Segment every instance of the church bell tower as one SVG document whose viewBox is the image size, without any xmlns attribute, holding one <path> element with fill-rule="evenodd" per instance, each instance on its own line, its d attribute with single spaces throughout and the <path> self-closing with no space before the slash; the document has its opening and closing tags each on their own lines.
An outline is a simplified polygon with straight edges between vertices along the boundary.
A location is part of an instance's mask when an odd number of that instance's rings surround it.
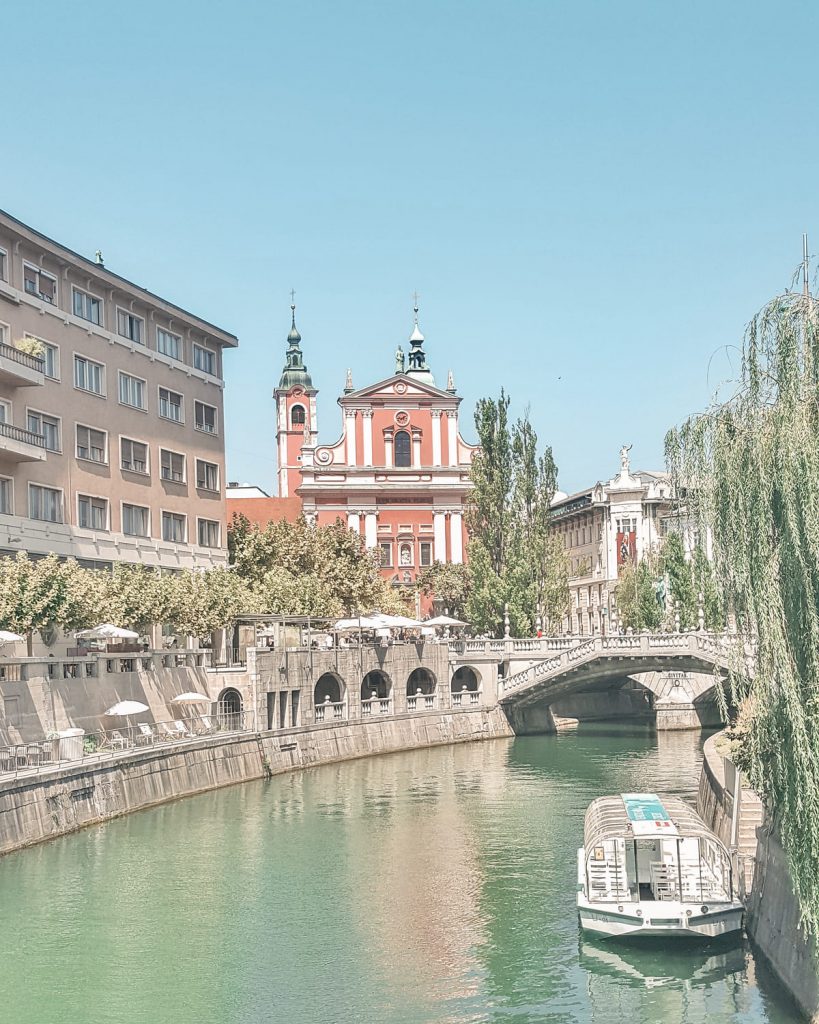
<svg viewBox="0 0 819 1024">
<path fill-rule="evenodd" d="M 305 445 L 316 445 L 318 437 L 316 410 L 316 391 L 304 362 L 301 347 L 301 337 L 295 325 L 295 304 L 291 301 L 291 328 L 287 338 L 286 361 L 277 387 L 274 391 L 276 406 L 276 441 L 278 472 L 278 497 L 293 497 L 301 482 L 301 448 Z"/>
</svg>

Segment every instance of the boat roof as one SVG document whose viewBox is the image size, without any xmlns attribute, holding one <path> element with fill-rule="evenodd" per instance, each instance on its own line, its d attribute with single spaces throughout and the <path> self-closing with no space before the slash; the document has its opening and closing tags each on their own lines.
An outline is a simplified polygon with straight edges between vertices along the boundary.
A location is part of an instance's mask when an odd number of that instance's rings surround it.
<svg viewBox="0 0 819 1024">
<path fill-rule="evenodd" d="M 587 850 L 599 845 L 606 839 L 619 838 L 630 839 L 652 837 L 705 837 L 718 842 L 714 834 L 694 810 L 678 797 L 651 793 L 627 793 L 596 798 L 588 807 L 585 818 L 584 841 Z"/>
</svg>

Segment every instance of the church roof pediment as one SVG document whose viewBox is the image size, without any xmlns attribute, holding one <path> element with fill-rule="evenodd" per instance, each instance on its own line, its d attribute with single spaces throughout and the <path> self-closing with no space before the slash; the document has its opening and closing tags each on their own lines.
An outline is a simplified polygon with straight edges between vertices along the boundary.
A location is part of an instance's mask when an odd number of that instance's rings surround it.
<svg viewBox="0 0 819 1024">
<path fill-rule="evenodd" d="M 395 374 L 386 379 L 360 389 L 347 393 L 338 400 L 340 404 L 355 404 L 363 400 L 379 398 L 392 399 L 434 398 L 457 404 L 461 399 L 452 393 L 440 389 L 435 386 L 414 378 L 410 373 Z"/>
</svg>

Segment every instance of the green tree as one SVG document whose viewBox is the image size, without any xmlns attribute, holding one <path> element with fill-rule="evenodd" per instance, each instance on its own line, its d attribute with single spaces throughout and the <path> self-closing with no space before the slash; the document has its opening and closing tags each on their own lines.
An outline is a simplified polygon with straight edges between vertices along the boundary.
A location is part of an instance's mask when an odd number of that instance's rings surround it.
<svg viewBox="0 0 819 1024">
<path fill-rule="evenodd" d="M 713 565 L 701 544 L 697 544 L 692 555 L 692 568 L 693 584 L 698 596 L 701 594 L 705 628 L 712 631 L 722 631 L 725 627 L 725 617 L 723 601 L 716 582 Z"/>
<path fill-rule="evenodd" d="M 813 297 L 788 292 L 769 303 L 751 320 L 744 338 L 740 376 L 731 399 L 693 418 L 666 436 L 666 455 L 679 487 L 685 487 L 691 512 L 703 535 L 711 529 L 716 587 L 726 606 L 733 608 L 740 633 L 755 646 L 755 671 L 750 679 L 738 650 L 730 676 L 734 700 L 749 709 L 740 762 L 755 788 L 775 811 L 807 932 L 819 938 L 819 401 L 819 310 Z"/>
<path fill-rule="evenodd" d="M 472 585 L 466 601 L 467 619 L 481 632 L 499 632 L 503 622 L 504 606 L 508 604 L 511 631 L 520 636 L 533 632 L 538 604 L 542 607 L 546 622 L 558 623 L 568 605 L 568 566 L 562 549 L 550 532 L 550 509 L 557 473 L 550 447 L 538 456 L 536 435 L 527 414 L 510 428 L 508 416 L 510 398 L 502 391 L 498 400 L 482 399 L 477 404 L 475 418 L 479 449 L 473 461 L 471 477 L 473 488 L 467 501 L 466 518 L 469 535 L 468 556 Z"/>
<path fill-rule="evenodd" d="M 423 595 L 439 599 L 452 617 L 464 619 L 466 615 L 466 607 L 471 588 L 471 572 L 468 564 L 454 564 L 437 561 L 420 572 L 417 581 L 417 587 Z"/>
<path fill-rule="evenodd" d="M 660 559 L 660 569 L 668 578 L 670 591 L 668 596 L 671 602 L 673 616 L 675 611 L 679 611 L 680 627 L 683 631 L 694 628 L 698 625 L 698 606 L 693 577 L 691 562 L 686 558 L 682 535 L 676 530 L 668 534 L 662 548 Z"/>
<path fill-rule="evenodd" d="M 0 622 L 4 628 L 27 636 L 28 655 L 32 655 L 33 633 L 54 626 L 68 630 L 84 628 L 93 624 L 102 607 L 102 579 L 96 587 L 98 577 L 81 568 L 75 560 L 60 561 L 54 554 L 34 561 L 29 559 L 26 553 L 20 552 L 13 558 L 0 558 Z"/>
<path fill-rule="evenodd" d="M 240 615 L 254 612 L 258 604 L 258 597 L 247 581 L 238 576 L 234 571 L 222 568 L 215 568 L 207 571 L 185 571 L 180 573 L 166 574 L 160 577 L 160 586 L 165 607 L 164 616 L 174 627 L 177 633 L 202 639 L 219 629 L 226 627 Z"/>
<path fill-rule="evenodd" d="M 649 631 L 658 629 L 662 621 L 663 611 L 658 595 L 657 588 L 660 572 L 659 562 L 655 554 L 648 554 L 636 562 L 630 560 L 621 567 L 615 593 L 619 624 L 624 629 L 630 628 L 636 631 Z"/>
</svg>

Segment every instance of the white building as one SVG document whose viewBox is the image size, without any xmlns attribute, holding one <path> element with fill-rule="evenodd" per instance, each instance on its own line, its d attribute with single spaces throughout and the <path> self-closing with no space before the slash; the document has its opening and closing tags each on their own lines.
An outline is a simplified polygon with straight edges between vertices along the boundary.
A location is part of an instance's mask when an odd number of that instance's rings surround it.
<svg viewBox="0 0 819 1024">
<path fill-rule="evenodd" d="M 552 504 L 552 522 L 554 530 L 562 538 L 570 566 L 570 608 L 563 625 L 563 632 L 583 635 L 606 634 L 617 614 L 615 593 L 620 566 L 630 560 L 637 560 L 660 543 L 667 529 L 668 517 L 674 514 L 673 492 L 669 474 L 665 472 L 630 471 L 629 447 L 621 450 L 621 468 L 619 473 L 606 483 L 598 482 L 592 488 L 570 495 L 557 493 Z"/>
</svg>

